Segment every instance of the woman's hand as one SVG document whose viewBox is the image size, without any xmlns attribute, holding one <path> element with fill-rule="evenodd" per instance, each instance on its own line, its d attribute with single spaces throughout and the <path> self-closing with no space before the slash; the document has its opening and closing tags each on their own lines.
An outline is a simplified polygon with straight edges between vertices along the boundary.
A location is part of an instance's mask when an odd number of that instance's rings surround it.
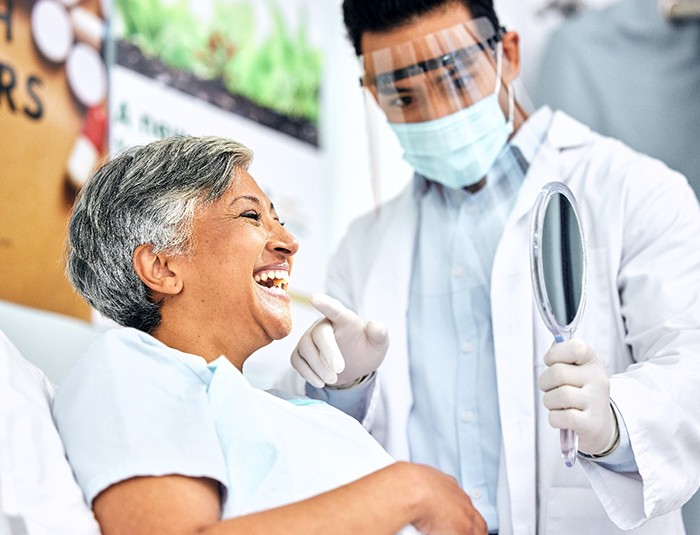
<svg viewBox="0 0 700 535">
<path fill-rule="evenodd" d="M 450 534 L 483 535 L 487 534 L 487 524 L 480 514 L 473 506 L 469 497 L 460 487 L 455 479 L 431 467 L 417 464 L 396 463 L 395 468 L 410 471 L 407 484 L 418 496 L 418 501 L 414 506 L 418 516 L 411 522 L 421 533 L 438 534 Z"/>
</svg>

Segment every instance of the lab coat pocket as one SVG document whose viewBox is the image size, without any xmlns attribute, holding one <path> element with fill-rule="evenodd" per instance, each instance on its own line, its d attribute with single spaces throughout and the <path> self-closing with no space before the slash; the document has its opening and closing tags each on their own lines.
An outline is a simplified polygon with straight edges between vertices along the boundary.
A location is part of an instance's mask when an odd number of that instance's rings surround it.
<svg viewBox="0 0 700 535">
<path fill-rule="evenodd" d="M 545 525 L 543 530 L 537 530 L 546 535 L 612 535 L 616 534 L 637 535 L 681 535 L 686 533 L 680 511 L 674 511 L 665 515 L 649 519 L 647 522 L 636 528 L 627 531 L 619 529 L 609 518 L 593 489 L 580 487 L 550 487 L 546 492 L 546 497 L 543 504 L 544 510 L 541 517 Z"/>
<path fill-rule="evenodd" d="M 600 534 L 611 535 L 617 533 L 627 533 L 615 526 L 608 517 L 602 505 L 593 490 L 588 488 L 552 487 L 548 489 L 544 515 L 545 527 L 544 534 L 549 535 L 589 535 Z"/>
</svg>

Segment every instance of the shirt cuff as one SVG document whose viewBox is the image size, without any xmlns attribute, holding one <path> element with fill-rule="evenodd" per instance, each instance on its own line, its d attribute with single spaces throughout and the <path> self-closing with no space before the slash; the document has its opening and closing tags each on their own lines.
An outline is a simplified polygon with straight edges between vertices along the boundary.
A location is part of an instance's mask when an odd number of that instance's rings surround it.
<svg viewBox="0 0 700 535">
<path fill-rule="evenodd" d="M 310 398 L 324 401 L 342 411 L 361 422 L 366 415 L 367 411 L 376 383 L 376 373 L 372 373 L 357 384 L 350 387 L 340 389 L 328 386 L 319 389 L 306 382 L 305 389 L 306 395 Z"/>
<path fill-rule="evenodd" d="M 578 454 L 612 471 L 620 473 L 625 472 L 638 472 L 638 469 L 630 441 L 629 434 L 625 424 L 624 419 L 613 401 L 611 399 L 611 405 L 617 419 L 619 431 L 619 444 L 611 453 L 602 457 L 594 458 L 584 454 Z"/>
</svg>

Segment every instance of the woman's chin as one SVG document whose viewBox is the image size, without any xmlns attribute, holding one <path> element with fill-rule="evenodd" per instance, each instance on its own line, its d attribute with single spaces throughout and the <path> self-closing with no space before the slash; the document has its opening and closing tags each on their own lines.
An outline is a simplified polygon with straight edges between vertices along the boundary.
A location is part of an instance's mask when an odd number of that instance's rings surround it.
<svg viewBox="0 0 700 535">
<path fill-rule="evenodd" d="M 276 303 L 275 305 L 266 307 L 265 314 L 265 321 L 263 325 L 264 330 L 270 340 L 279 340 L 289 335 L 292 329 L 292 323 L 291 308 L 289 303 Z"/>
<path fill-rule="evenodd" d="M 278 340 L 282 339 L 286 337 L 291 333 L 292 327 L 291 316 L 286 322 L 280 322 L 280 324 L 268 329 L 268 336 L 273 340 Z"/>
</svg>

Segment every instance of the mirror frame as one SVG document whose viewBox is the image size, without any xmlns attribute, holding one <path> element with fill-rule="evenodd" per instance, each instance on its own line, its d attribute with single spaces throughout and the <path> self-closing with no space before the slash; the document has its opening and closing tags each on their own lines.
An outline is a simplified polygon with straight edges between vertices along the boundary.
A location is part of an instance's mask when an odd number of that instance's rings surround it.
<svg viewBox="0 0 700 535">
<path fill-rule="evenodd" d="M 541 315 L 547 327 L 558 342 L 570 339 L 582 318 L 586 300 L 586 286 L 587 266 L 586 243 L 576 200 L 570 189 L 563 182 L 552 182 L 545 184 L 539 194 L 534 205 L 531 226 L 530 262 L 532 283 L 534 289 L 535 299 Z M 552 309 L 546 287 L 541 253 L 544 224 L 547 208 L 552 197 L 558 194 L 563 195 L 569 202 L 572 207 L 581 239 L 582 256 L 581 295 L 578 307 L 575 316 L 568 325 L 561 324 L 557 319 Z"/>
</svg>

